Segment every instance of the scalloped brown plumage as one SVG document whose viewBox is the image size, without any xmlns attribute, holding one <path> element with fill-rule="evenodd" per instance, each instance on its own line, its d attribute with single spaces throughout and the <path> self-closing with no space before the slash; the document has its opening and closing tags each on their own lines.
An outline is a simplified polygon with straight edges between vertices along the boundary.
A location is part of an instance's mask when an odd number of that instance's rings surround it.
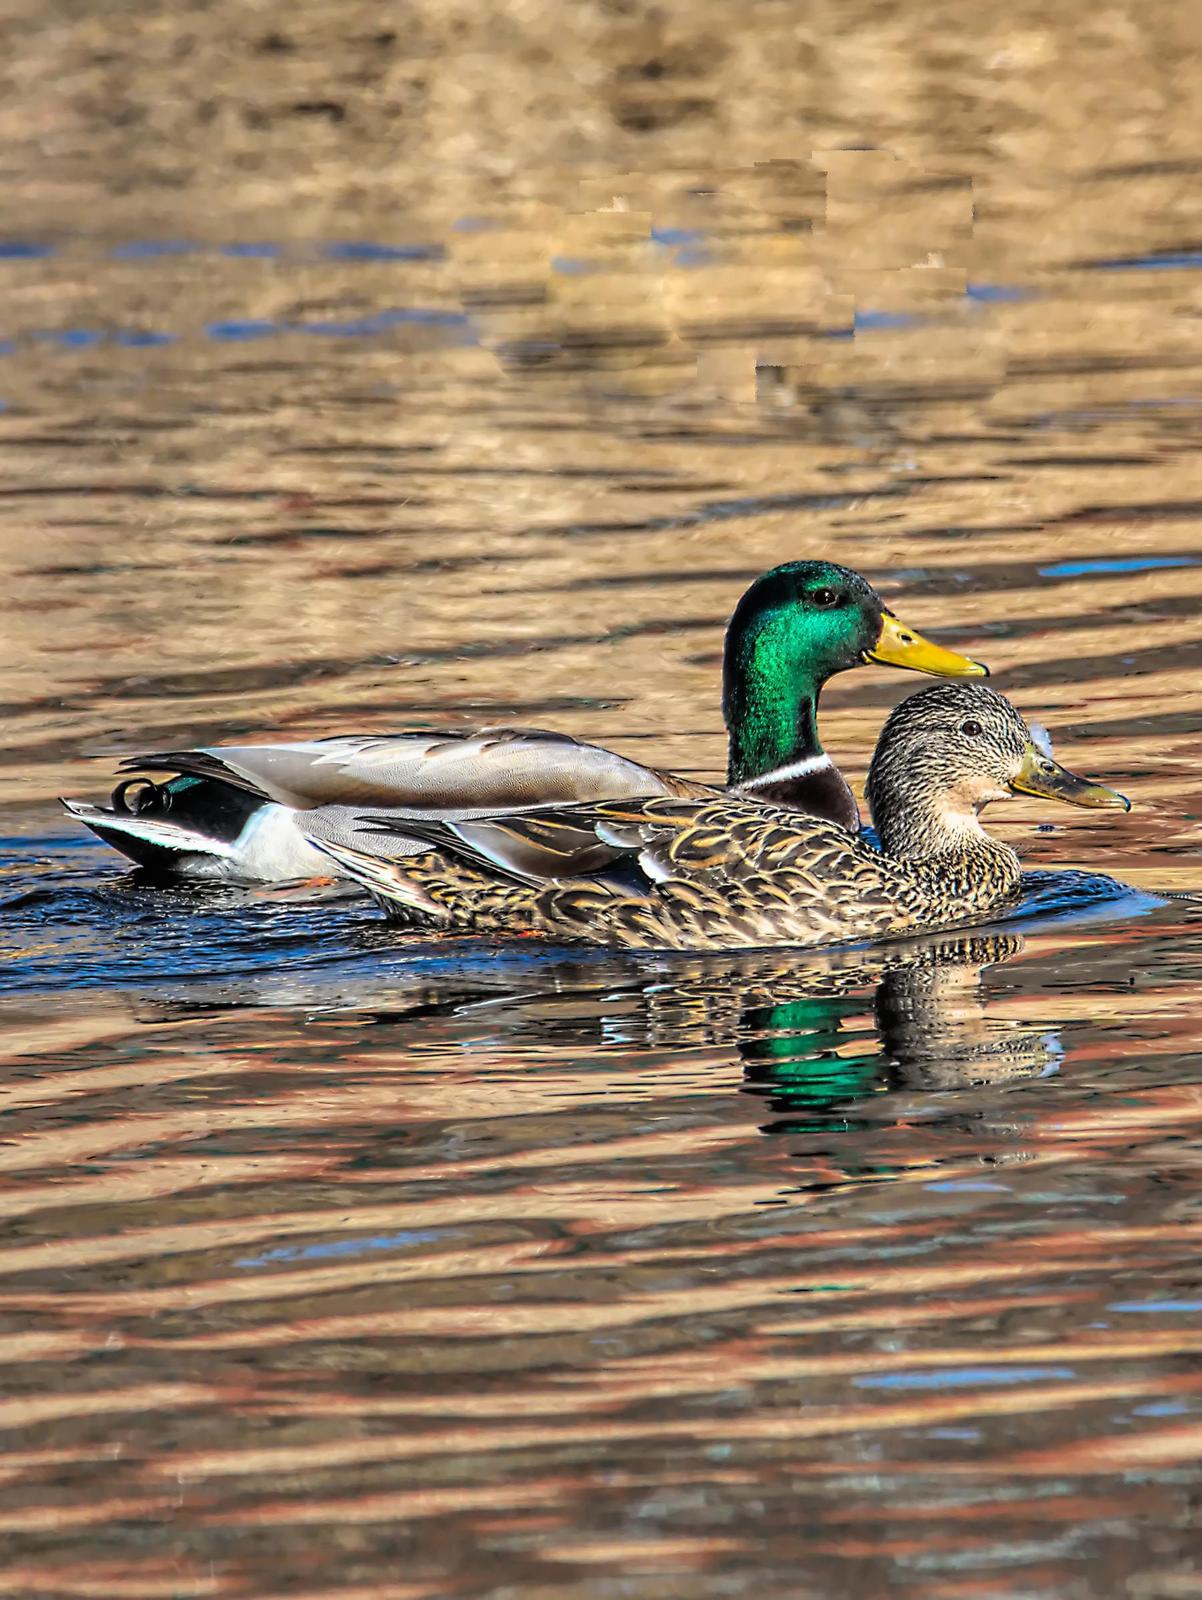
<svg viewBox="0 0 1202 1600">
<path fill-rule="evenodd" d="M 435 846 L 394 860 L 338 842 L 321 846 L 391 914 L 420 910 L 448 928 L 485 932 L 533 932 L 549 938 L 639 949 L 692 950 L 821 945 L 970 923 L 1015 896 L 1022 875 L 1015 851 L 986 834 L 977 817 L 984 804 L 1017 790 L 1088 806 L 1128 805 L 1122 796 L 1070 774 L 1034 746 L 1021 716 L 1003 696 L 978 684 L 945 684 L 919 693 L 895 708 L 878 742 L 869 781 L 882 849 L 834 823 L 717 791 L 546 808 L 504 818 L 396 823 L 408 842 Z M 561 835 L 564 858 L 570 860 L 590 837 L 600 848 L 592 875 L 548 881 L 524 859 L 532 845 L 544 856 Z"/>
</svg>

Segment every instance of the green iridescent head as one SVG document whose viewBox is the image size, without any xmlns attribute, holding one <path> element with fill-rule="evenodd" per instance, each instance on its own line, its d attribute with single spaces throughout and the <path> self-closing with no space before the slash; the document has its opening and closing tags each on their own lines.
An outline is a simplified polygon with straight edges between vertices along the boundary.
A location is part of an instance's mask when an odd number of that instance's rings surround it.
<svg viewBox="0 0 1202 1600">
<path fill-rule="evenodd" d="M 741 598 L 727 630 L 724 664 L 723 712 L 730 735 L 729 781 L 735 785 L 821 753 L 816 724 L 816 701 L 823 683 L 834 674 L 871 661 L 944 676 L 985 676 L 986 667 L 926 640 L 895 618 L 868 580 L 848 568 L 823 560 L 784 563 L 761 576 Z"/>
</svg>

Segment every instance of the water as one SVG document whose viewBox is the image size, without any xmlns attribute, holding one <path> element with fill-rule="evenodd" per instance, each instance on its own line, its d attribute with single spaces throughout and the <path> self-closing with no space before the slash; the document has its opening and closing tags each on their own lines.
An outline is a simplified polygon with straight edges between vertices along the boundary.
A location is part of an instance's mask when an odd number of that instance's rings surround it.
<svg viewBox="0 0 1202 1600">
<path fill-rule="evenodd" d="M 401 31 L 365 8 L 94 10 L 70 28 L 22 0 L 0 95 L 7 205 L 0 233 L 0 834 L 2 1008 L 0 1594 L 334 1600 L 896 1595 L 935 1600 L 1169 1600 L 1195 1594 L 1202 1445 L 1202 1052 L 1198 910 L 1154 892 L 1199 890 L 1198 612 L 1202 589 L 1197 57 L 1168 11 L 945 15 L 873 4 L 805 18 L 761 6 L 735 32 L 710 9 L 415 8 Z M 55 796 L 104 794 L 118 752 L 243 737 L 508 721 L 558 726 L 686 773 L 721 774 L 720 630 L 743 586 L 776 561 L 827 554 L 867 572 L 913 625 L 993 665 L 998 686 L 1055 733 L 1064 760 L 1133 796 L 1129 818 L 1015 804 L 996 816 L 1035 874 L 1078 868 L 1133 886 L 1121 899 L 1036 876 L 1022 915 L 985 930 L 839 953 L 669 959 L 401 936 L 340 889 L 153 889 L 62 817 Z M 862 671 L 830 685 L 823 731 L 858 785 L 884 713 L 916 680 Z"/>
</svg>

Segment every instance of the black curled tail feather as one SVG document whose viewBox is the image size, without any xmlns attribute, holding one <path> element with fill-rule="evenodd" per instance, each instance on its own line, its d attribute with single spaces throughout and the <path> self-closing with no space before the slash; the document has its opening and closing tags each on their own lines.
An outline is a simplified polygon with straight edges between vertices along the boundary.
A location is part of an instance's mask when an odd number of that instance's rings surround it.
<svg viewBox="0 0 1202 1600">
<path fill-rule="evenodd" d="M 227 765 L 221 758 L 208 751 L 194 749 L 147 753 L 124 758 L 117 764 L 117 771 L 127 773 L 142 773 L 149 770 L 213 779 L 245 792 L 266 802 L 272 798 L 267 791 L 244 774 Z"/>
</svg>

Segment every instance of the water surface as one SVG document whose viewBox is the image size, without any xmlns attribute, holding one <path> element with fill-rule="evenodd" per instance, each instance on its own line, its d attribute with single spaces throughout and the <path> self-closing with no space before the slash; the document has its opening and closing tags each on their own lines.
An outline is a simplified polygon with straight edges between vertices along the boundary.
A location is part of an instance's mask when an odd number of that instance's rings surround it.
<svg viewBox="0 0 1202 1600">
<path fill-rule="evenodd" d="M 959 1600 L 1168 1600 L 1195 1593 L 1202 1441 L 1201 922 L 1189 901 L 1147 895 L 1065 910 L 1062 881 L 1039 880 L 1024 918 L 888 949 L 677 960 L 402 937 L 344 891 L 153 889 L 62 817 L 55 796 L 103 794 L 119 752 L 225 739 L 509 721 L 552 725 L 701 777 L 723 770 L 718 683 L 723 622 L 752 576 L 782 559 L 829 555 L 867 572 L 913 625 L 994 666 L 997 685 L 1054 732 L 1063 759 L 1132 795 L 1127 819 L 1014 804 L 996 822 L 1034 871 L 1103 871 L 1143 892 L 1198 890 L 1202 456 L 1195 60 L 1166 8 L 1111 15 L 930 14 L 871 4 L 801 21 L 760 7 L 737 33 L 703 5 L 647 17 L 513 5 L 498 17 L 418 6 L 402 37 L 365 8 L 180 12 L 100 7 L 69 33 L 32 6 L 2 72 L 8 206 L 0 239 L 0 832 L 2 1005 L 0 1593 L 356 1600 L 883 1595 Z M 830 685 L 824 732 L 858 786 L 884 713 L 916 680 L 860 671 Z"/>
</svg>

